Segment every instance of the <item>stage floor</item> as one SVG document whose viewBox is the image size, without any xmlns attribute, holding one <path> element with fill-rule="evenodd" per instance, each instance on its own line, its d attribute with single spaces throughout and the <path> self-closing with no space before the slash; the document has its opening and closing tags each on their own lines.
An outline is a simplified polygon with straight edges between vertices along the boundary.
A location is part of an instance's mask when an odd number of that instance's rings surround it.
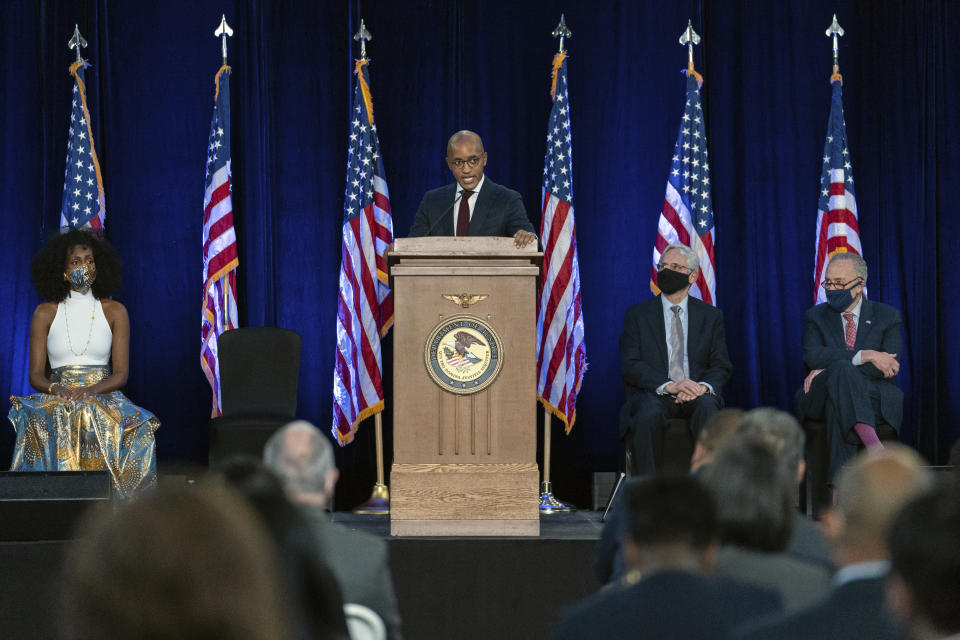
<svg viewBox="0 0 960 640">
<path fill-rule="evenodd" d="M 332 518 L 341 525 L 385 538 L 389 546 L 392 571 L 406 640 L 457 639 L 545 639 L 563 608 L 596 591 L 598 586 L 592 572 L 595 544 L 601 532 L 600 511 L 580 511 L 542 516 L 540 537 L 390 537 L 388 517 L 336 512 Z M 58 618 L 54 594 L 67 541 L 59 541 L 0 542 L 0 563 L 3 578 L 0 582 L 0 635 L 6 638 L 55 638 L 53 626 Z"/>
<path fill-rule="evenodd" d="M 498 540 L 514 540 L 527 539 L 598 540 L 603 525 L 600 520 L 602 511 L 581 511 L 577 510 L 571 513 L 560 513 L 541 516 L 541 532 L 539 537 L 512 536 L 508 537 L 497 537 Z M 340 525 L 384 538 L 390 538 L 389 532 L 390 528 L 388 516 L 359 515 L 348 512 L 335 512 L 332 519 Z M 444 540 L 457 539 L 483 540 L 486 536 L 467 537 L 459 536 L 444 536 L 442 537 L 419 537 L 415 539 Z M 414 539 L 407 537 L 395 539 Z"/>
</svg>

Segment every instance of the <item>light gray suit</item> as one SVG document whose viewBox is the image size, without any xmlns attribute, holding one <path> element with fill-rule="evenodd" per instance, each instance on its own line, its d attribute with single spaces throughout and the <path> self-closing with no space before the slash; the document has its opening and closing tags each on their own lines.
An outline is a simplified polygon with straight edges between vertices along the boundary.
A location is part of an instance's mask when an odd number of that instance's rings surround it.
<svg viewBox="0 0 960 640">
<path fill-rule="evenodd" d="M 831 576 L 829 570 L 822 566 L 800 560 L 785 552 L 763 552 L 730 545 L 720 548 L 714 570 L 718 574 L 776 590 L 780 595 L 785 609 L 789 612 L 801 609 L 819 600 L 829 592 Z"/>
</svg>

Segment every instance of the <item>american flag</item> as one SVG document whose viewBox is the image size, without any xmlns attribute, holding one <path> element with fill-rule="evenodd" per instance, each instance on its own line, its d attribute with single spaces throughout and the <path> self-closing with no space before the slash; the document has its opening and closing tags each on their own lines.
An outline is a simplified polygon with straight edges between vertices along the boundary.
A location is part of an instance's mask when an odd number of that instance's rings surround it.
<svg viewBox="0 0 960 640">
<path fill-rule="evenodd" d="M 222 415 L 220 392 L 217 337 L 225 331 L 238 327 L 237 292 L 236 272 L 238 265 L 237 241 L 233 223 L 230 141 L 229 67 L 225 65 L 216 74 L 215 102 L 207 150 L 203 223 L 203 292 L 201 365 L 213 391 L 212 416 Z"/>
<path fill-rule="evenodd" d="M 700 271 L 696 281 L 690 290 L 691 294 L 710 304 L 716 304 L 716 286 L 714 252 L 714 219 L 710 197 L 710 178 L 706 134 L 701 102 L 700 87 L 703 78 L 693 70 L 687 70 L 686 100 L 666 187 L 665 197 L 659 219 L 651 275 L 651 289 L 656 295 L 660 292 L 657 286 L 657 267 L 663 250 L 669 243 L 680 242 L 694 249 L 700 259 Z"/>
<path fill-rule="evenodd" d="M 573 426 L 576 416 L 576 401 L 587 365 L 585 348 L 573 199 L 572 152 L 566 54 L 561 51 L 553 59 L 552 108 L 548 126 L 542 194 L 542 208 L 540 236 L 544 245 L 544 255 L 541 288 L 538 299 L 537 336 L 537 388 L 540 402 L 564 423 L 567 434 Z"/>
<path fill-rule="evenodd" d="M 337 349 L 334 376 L 334 399 L 332 431 L 342 446 L 352 441 L 360 421 L 383 410 L 381 339 L 393 324 L 393 303 L 388 281 L 385 251 L 393 241 L 389 196 L 374 118 L 366 58 L 356 63 L 357 81 L 353 97 L 348 151 L 337 322 Z"/>
<path fill-rule="evenodd" d="M 834 254 L 848 251 L 862 256 L 862 249 L 859 235 L 858 216 L 842 103 L 842 81 L 838 73 L 832 77 L 832 93 L 831 108 L 822 162 L 816 236 L 816 252 L 814 278 L 814 304 L 827 301 L 825 292 L 821 285 L 826 265 Z"/>
<path fill-rule="evenodd" d="M 74 79 L 65 171 L 65 181 L 62 199 L 60 225 L 62 231 L 72 227 L 90 229 L 102 235 L 105 221 L 105 200 L 102 178 L 98 159 L 95 149 L 90 116 L 86 96 L 83 69 L 90 65 L 85 61 L 77 61 L 70 65 L 69 70 Z"/>
</svg>

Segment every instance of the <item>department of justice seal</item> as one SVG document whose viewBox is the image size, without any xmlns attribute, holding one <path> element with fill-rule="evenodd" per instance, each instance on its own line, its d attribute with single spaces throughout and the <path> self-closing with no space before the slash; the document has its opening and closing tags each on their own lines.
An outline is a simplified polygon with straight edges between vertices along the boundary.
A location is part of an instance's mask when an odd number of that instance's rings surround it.
<svg viewBox="0 0 960 640">
<path fill-rule="evenodd" d="M 471 315 L 458 315 L 445 319 L 432 330 L 425 344 L 424 359 L 427 370 L 432 379 L 442 388 L 452 393 L 464 395 L 478 392 L 489 386 L 499 374 L 502 364 L 502 340 L 493 328 L 478 317 Z"/>
</svg>

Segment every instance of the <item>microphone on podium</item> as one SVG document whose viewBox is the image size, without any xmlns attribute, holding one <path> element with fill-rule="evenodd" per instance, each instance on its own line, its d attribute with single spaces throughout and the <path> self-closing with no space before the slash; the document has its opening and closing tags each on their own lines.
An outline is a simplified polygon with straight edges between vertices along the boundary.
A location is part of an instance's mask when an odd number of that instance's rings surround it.
<svg viewBox="0 0 960 640">
<path fill-rule="evenodd" d="M 463 195 L 463 191 L 462 189 L 458 192 L 457 196 L 451 205 L 445 209 L 443 213 L 438 217 L 428 229 L 424 236 L 430 236 L 431 232 L 435 229 L 444 218 L 452 212 L 453 208 L 461 199 Z M 456 235 L 456 229 L 454 229 L 454 235 Z"/>
</svg>

